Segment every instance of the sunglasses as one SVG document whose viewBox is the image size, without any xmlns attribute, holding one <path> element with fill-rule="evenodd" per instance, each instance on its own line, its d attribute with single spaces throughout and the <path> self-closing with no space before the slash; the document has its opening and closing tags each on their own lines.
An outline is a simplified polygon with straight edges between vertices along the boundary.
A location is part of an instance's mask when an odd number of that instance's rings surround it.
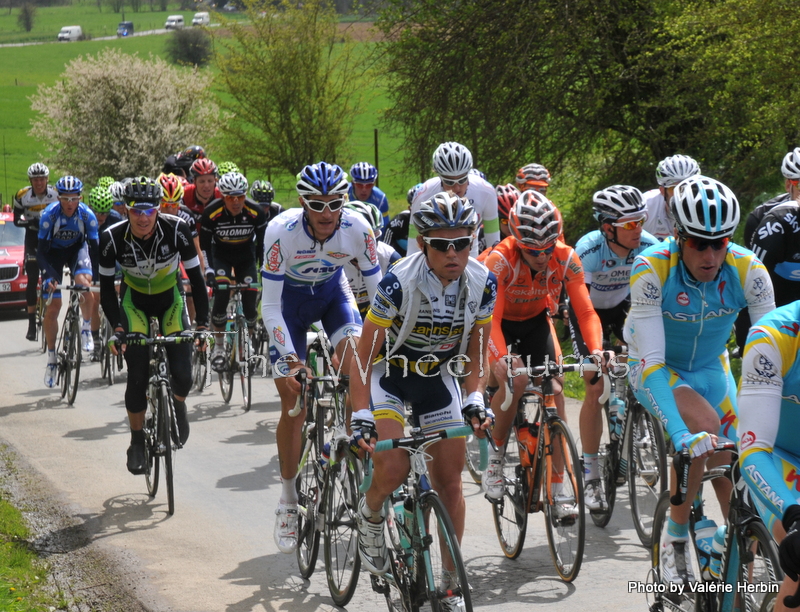
<svg viewBox="0 0 800 612">
<path fill-rule="evenodd" d="M 726 248 L 731 240 L 727 237 L 714 240 L 707 240 L 690 236 L 681 238 L 685 244 L 694 250 L 701 252 L 710 247 L 715 251 L 719 251 Z"/>
<path fill-rule="evenodd" d="M 554 252 L 557 245 L 553 244 L 543 249 L 532 248 L 521 246 L 522 250 L 529 255 L 533 257 L 538 257 L 542 255 L 549 255 Z"/>
<path fill-rule="evenodd" d="M 612 226 L 623 229 L 628 230 L 634 230 L 643 226 L 645 222 L 645 218 L 623 222 L 616 222 L 611 224 Z"/>
<path fill-rule="evenodd" d="M 60 201 L 67 203 L 79 202 L 81 198 L 80 197 L 80 196 L 69 197 L 65 196 L 58 196 Z"/>
<path fill-rule="evenodd" d="M 135 217 L 144 216 L 148 217 L 154 215 L 158 212 L 158 208 L 154 207 L 145 209 L 139 209 L 131 207 L 128 207 L 129 214 Z"/>
<path fill-rule="evenodd" d="M 459 178 L 452 178 L 440 177 L 441 181 L 444 186 L 462 185 L 468 182 L 469 178 L 469 175 L 465 175 Z"/>
<path fill-rule="evenodd" d="M 454 238 L 453 239 L 443 238 L 423 237 L 423 241 L 434 249 L 441 252 L 447 252 L 452 247 L 455 252 L 460 252 L 470 247 L 472 240 L 471 235 L 466 237 Z"/>
<path fill-rule="evenodd" d="M 310 210 L 320 213 L 324 211 L 326 207 L 332 212 L 337 211 L 342 208 L 345 202 L 345 198 L 341 197 L 327 202 L 321 201 L 322 200 L 308 199 L 304 198 L 304 201 Z"/>
</svg>

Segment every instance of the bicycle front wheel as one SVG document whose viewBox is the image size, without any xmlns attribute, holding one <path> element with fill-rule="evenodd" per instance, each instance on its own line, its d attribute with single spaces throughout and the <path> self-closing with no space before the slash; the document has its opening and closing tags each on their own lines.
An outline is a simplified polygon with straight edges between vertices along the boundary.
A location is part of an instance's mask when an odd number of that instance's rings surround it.
<svg viewBox="0 0 800 612">
<path fill-rule="evenodd" d="M 304 450 L 301 459 L 296 480 L 298 496 L 298 510 L 297 543 L 296 553 L 300 573 L 303 578 L 308 578 L 313 574 L 319 550 L 320 533 L 317 527 L 317 521 L 322 490 L 317 474 L 317 469 L 320 452 L 317 445 L 315 431 L 316 423 L 306 421 L 303 430 Z"/>
<path fill-rule="evenodd" d="M 358 551 L 358 529 L 356 523 L 356 513 L 358 509 L 360 475 L 358 463 L 349 452 L 345 451 L 344 457 L 338 463 L 328 466 L 325 476 L 326 482 L 324 489 L 326 493 L 325 506 L 324 551 L 327 578 L 330 594 L 337 606 L 346 606 L 352 598 L 357 585 L 360 568 L 360 559 Z"/>
<path fill-rule="evenodd" d="M 237 335 L 237 359 L 243 398 L 243 407 L 245 412 L 249 411 L 251 407 L 252 397 L 252 370 L 253 364 L 251 359 L 253 354 L 250 337 L 246 321 L 242 318 L 239 322 L 239 331 Z"/>
<path fill-rule="evenodd" d="M 581 464 L 572 434 L 565 423 L 558 418 L 546 423 L 546 431 L 549 436 L 545 459 L 541 464 L 546 471 L 542 479 L 546 487 L 544 503 L 546 529 L 551 556 L 558 574 L 564 581 L 571 582 L 577 577 L 581 566 L 585 541 L 585 518 Z"/>
<path fill-rule="evenodd" d="M 66 392 L 68 404 L 73 405 L 77 394 L 80 371 L 81 359 L 81 331 L 80 316 L 73 313 L 68 319 L 65 325 L 70 325 L 68 348 L 65 352 L 68 365 L 67 371 Z"/>
<path fill-rule="evenodd" d="M 468 611 L 472 611 L 472 604 L 468 581 L 460 550 L 460 546 L 456 537 L 452 522 L 440 498 L 433 493 L 421 498 L 420 503 L 426 526 L 426 534 L 430 543 L 428 551 L 424 554 L 429 565 L 434 584 L 428 584 L 428 595 L 432 610 L 436 612 L 456 609 Z"/>
<path fill-rule="evenodd" d="M 497 536 L 504 555 L 510 559 L 516 559 L 522 552 L 526 534 L 528 517 L 527 509 L 529 490 L 529 480 L 530 468 L 523 467 L 520 462 L 519 447 L 516 435 L 516 425 L 510 429 L 505 448 L 504 483 L 505 487 L 504 496 L 499 500 L 492 501 L 492 513 Z"/>
<path fill-rule="evenodd" d="M 159 385 L 158 406 L 158 447 L 163 454 L 166 488 L 167 486 L 168 510 L 168 514 L 173 516 L 175 508 L 173 475 L 174 459 L 171 435 L 172 419 L 172 401 L 171 392 L 167 384 L 163 382 Z"/>
<path fill-rule="evenodd" d="M 158 491 L 160 471 L 160 460 L 158 450 L 158 444 L 157 423 L 155 414 L 149 406 L 145 418 L 144 428 L 145 442 L 145 462 L 146 468 L 145 475 L 148 493 L 151 497 L 155 497 Z M 151 394 L 155 391 L 151 388 Z"/>
<path fill-rule="evenodd" d="M 600 484 L 604 494 L 605 504 L 602 508 L 590 511 L 590 515 L 595 525 L 604 528 L 609 522 L 613 512 L 616 496 L 616 478 L 619 461 L 619 455 L 621 450 L 619 441 L 611 438 L 610 432 L 607 439 L 601 441 L 599 449 L 598 463 L 600 474 Z M 609 433 L 613 425 L 610 419 L 608 401 L 603 407 L 604 418 Z"/>
<path fill-rule="evenodd" d="M 233 333 L 224 333 L 224 353 L 226 357 L 226 362 L 225 369 L 218 373 L 220 387 L 222 398 L 225 403 L 229 403 L 231 399 L 233 390 L 233 381 L 235 366 L 235 358 Z"/>
<path fill-rule="evenodd" d="M 739 605 L 739 609 L 765 612 L 774 606 L 777 594 L 758 592 L 765 585 L 780 585 L 784 577 L 780 566 L 777 547 L 771 535 L 763 523 L 759 521 L 754 521 L 745 526 L 743 535 L 745 551 L 749 551 L 750 555 L 739 551 L 739 561 L 738 590 L 739 594 L 745 601 Z M 750 588 L 741 587 L 752 587 L 752 593 Z"/>
<path fill-rule="evenodd" d="M 666 445 L 661 424 L 638 402 L 631 406 L 626 425 L 624 447 L 628 448 L 627 459 L 627 475 L 631 509 L 634 525 L 642 545 L 648 548 L 654 544 L 653 535 L 653 525 L 656 508 L 661 494 L 668 489 L 668 472 L 666 454 Z"/>
</svg>

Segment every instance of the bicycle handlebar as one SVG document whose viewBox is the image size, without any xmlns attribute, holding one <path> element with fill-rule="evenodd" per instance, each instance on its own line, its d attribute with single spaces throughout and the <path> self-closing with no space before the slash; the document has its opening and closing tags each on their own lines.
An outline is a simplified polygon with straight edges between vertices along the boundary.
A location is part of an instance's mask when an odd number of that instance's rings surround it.
<svg viewBox="0 0 800 612">
<path fill-rule="evenodd" d="M 304 406 L 305 400 L 307 381 L 307 371 L 302 367 L 294 376 L 301 386 L 301 390 L 298 396 L 296 404 L 287 414 L 290 417 L 294 417 L 298 416 Z"/>
<path fill-rule="evenodd" d="M 238 290 L 257 289 L 261 289 L 263 286 L 259 283 L 252 283 L 232 284 L 218 283 L 216 286 L 217 289 L 226 290 Z"/>
<path fill-rule="evenodd" d="M 674 505 L 679 506 L 685 502 L 688 489 L 689 472 L 692 460 L 689 449 L 685 448 L 675 454 L 673 460 L 673 465 L 678 477 L 678 485 L 676 493 L 670 497 L 670 503 Z M 717 443 L 713 452 L 736 451 L 737 449 L 736 443 L 729 441 Z"/>
<path fill-rule="evenodd" d="M 610 395 L 610 380 L 608 374 L 602 371 L 602 367 L 594 363 L 585 363 L 565 364 L 547 360 L 544 365 L 529 368 L 525 367 L 518 368 L 511 370 L 512 377 L 523 375 L 527 375 L 531 378 L 546 377 L 551 378 L 563 375 L 563 373 L 572 372 L 579 372 L 582 374 L 585 372 L 602 372 L 603 386 L 603 391 L 598 401 L 601 405 L 607 401 Z M 510 407 L 512 398 L 512 384 L 510 378 L 506 378 L 506 383 L 508 387 L 505 400 L 501 405 L 501 410 L 505 412 Z"/>
<path fill-rule="evenodd" d="M 137 338 L 136 337 L 132 338 L 126 337 L 124 343 L 127 345 L 143 345 L 172 344 L 176 344 L 188 342 L 193 342 L 195 339 L 193 335 L 181 336 L 162 336 L 160 335 L 155 337 Z"/>
<path fill-rule="evenodd" d="M 473 426 L 463 425 L 462 426 L 450 428 L 433 433 L 412 435 L 407 437 L 381 440 L 376 443 L 375 452 L 379 452 L 392 449 L 401 448 L 408 450 L 416 448 L 442 439 L 464 437 L 474 434 Z M 370 488 L 372 478 L 371 461 L 368 457 L 364 464 L 364 476 L 359 489 L 363 494 Z M 485 470 L 488 463 L 488 438 L 479 438 L 480 448 L 480 463 L 479 467 L 481 471 Z"/>
</svg>

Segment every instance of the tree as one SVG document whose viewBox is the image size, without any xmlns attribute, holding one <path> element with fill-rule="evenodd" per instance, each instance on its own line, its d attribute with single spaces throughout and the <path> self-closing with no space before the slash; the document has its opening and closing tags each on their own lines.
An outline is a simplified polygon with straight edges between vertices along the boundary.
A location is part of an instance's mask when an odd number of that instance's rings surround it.
<svg viewBox="0 0 800 612">
<path fill-rule="evenodd" d="M 185 65 L 202 67 L 208 64 L 211 59 L 213 51 L 211 39 L 207 32 L 201 28 L 175 30 L 167 40 L 165 50 L 168 57 L 172 63 Z"/>
<path fill-rule="evenodd" d="M 48 87 L 41 85 L 31 100 L 33 109 L 40 114 L 33 120 L 31 135 L 39 139 L 49 151 L 45 162 L 61 171 L 73 173 L 89 184 L 104 175 L 123 177 L 143 174 L 153 176 L 159 171 L 166 156 L 184 148 L 188 143 L 207 142 L 213 137 L 218 120 L 218 108 L 208 95 L 212 79 L 207 72 L 171 66 L 159 58 L 145 59 L 108 48 L 96 54 L 80 57 L 70 62 L 56 84 Z"/>
<path fill-rule="evenodd" d="M 27 32 L 29 32 L 33 29 L 36 12 L 36 6 L 31 3 L 25 3 L 20 7 L 20 11 L 18 17 L 18 25 Z"/>
<path fill-rule="evenodd" d="M 224 93 L 221 105 L 230 115 L 230 119 L 222 122 L 223 144 L 229 156 L 247 167 L 267 171 L 271 168 L 282 168 L 294 175 L 305 165 L 322 160 L 332 161 L 345 156 L 345 146 L 359 102 L 359 79 L 363 71 L 351 43 L 342 39 L 335 11 L 327 0 L 308 0 L 300 4 L 282 2 L 278 10 L 248 1 L 245 7 L 250 25 L 229 21 L 214 35 L 217 48 L 218 85 Z M 230 31 L 231 38 L 225 38 L 224 30 Z"/>
</svg>

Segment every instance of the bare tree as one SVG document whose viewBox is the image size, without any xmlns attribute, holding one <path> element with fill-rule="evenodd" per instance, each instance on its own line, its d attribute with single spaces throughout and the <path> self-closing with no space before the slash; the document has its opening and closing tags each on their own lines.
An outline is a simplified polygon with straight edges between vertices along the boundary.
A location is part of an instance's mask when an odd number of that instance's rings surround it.
<svg viewBox="0 0 800 612">
<path fill-rule="evenodd" d="M 29 2 L 22 5 L 18 16 L 18 25 L 27 32 L 30 32 L 33 28 L 36 15 L 36 6 Z"/>
</svg>

